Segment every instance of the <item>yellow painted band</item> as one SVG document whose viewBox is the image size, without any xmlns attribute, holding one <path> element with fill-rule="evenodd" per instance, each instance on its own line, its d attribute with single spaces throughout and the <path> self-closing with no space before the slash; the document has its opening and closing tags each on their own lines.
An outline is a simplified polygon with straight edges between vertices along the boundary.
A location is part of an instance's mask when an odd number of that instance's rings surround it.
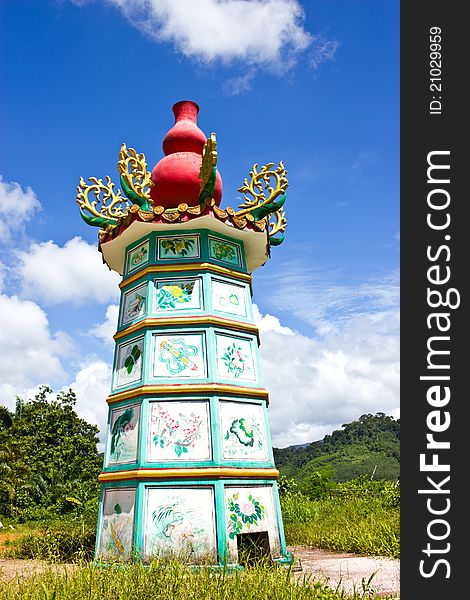
<svg viewBox="0 0 470 600">
<path fill-rule="evenodd" d="M 156 273 L 162 273 L 174 271 L 178 272 L 185 271 L 196 271 L 205 270 L 232 277 L 242 281 L 246 281 L 251 283 L 252 278 L 251 275 L 210 263 L 203 263 L 174 264 L 164 265 L 151 265 L 140 271 L 124 279 L 119 285 L 121 289 L 136 281 L 147 274 Z"/>
<path fill-rule="evenodd" d="M 279 471 L 274 468 L 256 468 L 252 469 L 246 468 L 214 467 L 202 467 L 200 468 L 180 468 L 158 469 L 140 469 L 102 473 L 97 477 L 100 482 L 113 481 L 119 481 L 133 479 L 151 479 L 196 478 L 246 478 L 277 479 L 279 476 Z"/>
<path fill-rule="evenodd" d="M 259 337 L 259 330 L 257 326 L 253 324 L 212 316 L 192 316 L 194 317 L 148 318 L 143 320 L 130 326 L 125 329 L 120 331 L 115 334 L 113 339 L 117 340 L 125 336 L 136 332 L 148 327 L 189 325 L 198 325 L 217 326 L 254 333 Z"/>
<path fill-rule="evenodd" d="M 263 388 L 251 388 L 220 384 L 209 384 L 184 384 L 162 385 L 147 385 L 128 390 L 110 395 L 106 401 L 110 404 L 143 395 L 169 395 L 178 394 L 197 393 L 201 394 L 206 393 L 216 393 L 220 395 L 229 394 L 235 394 L 241 396 L 246 396 L 268 400 L 268 391 Z"/>
</svg>

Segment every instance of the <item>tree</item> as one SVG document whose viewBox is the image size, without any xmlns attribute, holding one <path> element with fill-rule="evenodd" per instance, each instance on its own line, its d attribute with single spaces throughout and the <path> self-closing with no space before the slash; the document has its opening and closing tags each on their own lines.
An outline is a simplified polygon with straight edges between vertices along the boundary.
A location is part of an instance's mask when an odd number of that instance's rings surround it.
<svg viewBox="0 0 470 600">
<path fill-rule="evenodd" d="M 97 451 L 99 429 L 80 418 L 75 411 L 76 396 L 73 390 L 58 393 L 54 400 L 52 389 L 43 385 L 36 396 L 31 400 L 27 401 L 17 398 L 15 414 L 0 410 L 0 465 L 4 464 L 4 468 L 0 467 L 0 486 L 8 496 L 10 504 L 10 513 L 19 502 L 17 491 L 20 485 L 25 492 L 20 504 L 55 506 L 58 511 L 65 510 L 70 504 L 67 499 L 83 501 L 98 492 L 97 477 L 101 467 L 102 459 Z M 17 459 L 8 461 L 7 458 L 15 449 Z M 0 497 L 0 512 L 8 507 L 2 505 Z M 28 472 L 21 466 L 27 465 Z"/>
</svg>

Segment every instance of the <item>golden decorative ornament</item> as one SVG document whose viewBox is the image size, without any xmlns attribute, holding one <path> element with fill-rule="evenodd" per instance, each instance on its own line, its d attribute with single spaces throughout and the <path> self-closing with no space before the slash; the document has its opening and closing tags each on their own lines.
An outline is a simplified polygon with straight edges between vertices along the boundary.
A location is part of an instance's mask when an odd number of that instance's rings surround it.
<svg viewBox="0 0 470 600">
<path fill-rule="evenodd" d="M 246 177 L 244 183 L 237 191 L 244 193 L 244 203 L 239 205 L 240 210 L 235 214 L 240 216 L 262 206 L 272 203 L 280 196 L 285 193 L 288 186 L 288 181 L 286 176 L 287 172 L 282 161 L 279 164 L 274 170 L 273 168 L 275 163 L 269 163 L 264 166 L 258 172 L 258 165 L 254 164 L 250 174 L 251 179 L 249 183 Z M 265 192 L 266 190 L 269 194 L 266 198 Z M 270 186 L 272 178 L 275 181 Z"/>
<path fill-rule="evenodd" d="M 271 219 L 269 221 L 269 236 L 271 237 L 277 233 L 285 231 L 287 223 L 284 210 L 280 209 L 271 215 L 270 214 Z"/>
<path fill-rule="evenodd" d="M 114 184 L 109 176 L 106 176 L 106 185 L 103 180 L 95 177 L 90 177 L 91 184 L 87 184 L 82 176 L 77 187 L 78 192 L 76 201 L 82 210 L 95 217 L 118 219 L 128 213 L 129 206 L 126 199 L 122 195 L 120 190 L 114 191 Z M 101 203 L 100 211 L 96 207 Z M 90 193 L 94 199 L 90 201 Z"/>
<path fill-rule="evenodd" d="M 213 131 L 205 144 L 204 143 L 201 167 L 200 169 L 198 178 L 201 180 L 200 187 L 200 193 L 204 189 L 212 173 L 212 170 L 217 164 L 216 135 Z"/>
<path fill-rule="evenodd" d="M 147 199 L 153 205 L 153 201 L 150 196 L 150 188 L 154 185 L 151 179 L 151 174 L 147 169 L 147 165 L 144 153 L 139 154 L 132 148 L 128 148 L 123 142 L 119 154 L 119 159 L 117 167 L 120 175 L 129 189 L 139 196 Z"/>
</svg>

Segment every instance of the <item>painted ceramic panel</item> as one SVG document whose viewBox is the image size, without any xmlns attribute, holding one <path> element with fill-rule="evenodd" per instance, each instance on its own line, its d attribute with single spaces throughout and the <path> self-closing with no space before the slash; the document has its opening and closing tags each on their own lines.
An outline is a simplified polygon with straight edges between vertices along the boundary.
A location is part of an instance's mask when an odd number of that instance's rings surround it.
<svg viewBox="0 0 470 600">
<path fill-rule="evenodd" d="M 200 278 L 191 278 L 189 279 L 178 279 L 161 281 L 155 280 L 156 297 L 155 300 L 155 312 L 161 312 L 191 310 L 202 308 L 202 287 Z"/>
<path fill-rule="evenodd" d="M 199 236 L 189 235 L 182 236 L 178 236 L 158 237 L 158 260 L 188 258 L 200 258 L 200 247 Z"/>
<path fill-rule="evenodd" d="M 252 533 L 266 531 L 268 534 L 271 556 L 276 557 L 280 556 L 281 549 L 277 519 L 277 512 L 275 508 L 273 491 L 271 486 L 256 486 L 238 487 L 226 486 L 225 494 L 226 521 L 229 559 L 236 561 L 238 553 L 237 548 L 237 535 L 244 533 Z"/>
<path fill-rule="evenodd" d="M 268 456 L 267 440 L 264 416 L 262 407 L 256 404 L 237 402 L 222 401 L 220 404 L 221 426 L 223 459 L 267 460 Z"/>
<path fill-rule="evenodd" d="M 147 284 L 144 284 L 125 293 L 121 316 L 121 325 L 124 325 L 145 316 L 146 312 L 146 292 Z"/>
<path fill-rule="evenodd" d="M 127 274 L 135 270 L 148 263 L 149 257 L 149 240 L 141 244 L 132 250 L 128 252 L 127 265 Z"/>
<path fill-rule="evenodd" d="M 206 370 L 203 334 L 185 335 L 155 335 L 154 377 L 200 378 L 206 376 Z"/>
<path fill-rule="evenodd" d="M 113 409 L 111 415 L 110 430 L 108 440 L 108 464 L 117 464 L 133 462 L 137 461 L 138 433 L 139 427 L 140 405 L 132 405 L 123 408 Z"/>
<path fill-rule="evenodd" d="M 115 386 L 120 387 L 140 380 L 142 376 L 142 365 L 143 343 L 143 337 L 124 344 L 123 344 L 118 347 L 118 351 L 115 374 Z"/>
<path fill-rule="evenodd" d="M 241 266 L 241 256 L 240 245 L 218 238 L 209 237 L 209 257 L 231 265 Z"/>
<path fill-rule="evenodd" d="M 97 554 L 99 558 L 123 558 L 131 556 L 133 543 L 135 495 L 135 488 L 117 488 L 105 490 L 102 511 L 101 526 L 99 544 Z"/>
<path fill-rule="evenodd" d="M 219 375 L 224 378 L 246 380 L 255 380 L 256 377 L 253 354 L 253 348 L 250 340 L 228 336 L 221 334 L 216 334 L 217 370 Z"/>
<path fill-rule="evenodd" d="M 216 545 L 214 503 L 213 488 L 147 488 L 146 504 L 145 546 L 144 550 L 145 556 L 160 555 L 181 555 L 190 563 L 207 559 L 214 561 L 216 553 Z"/>
<path fill-rule="evenodd" d="M 186 402 L 151 402 L 148 451 L 149 461 L 166 461 L 211 460 L 211 453 L 209 415 L 209 401 L 188 401 Z"/>
<path fill-rule="evenodd" d="M 212 282 L 212 306 L 215 311 L 241 316 L 247 316 L 246 295 L 246 291 L 244 287 L 213 279 Z"/>
</svg>

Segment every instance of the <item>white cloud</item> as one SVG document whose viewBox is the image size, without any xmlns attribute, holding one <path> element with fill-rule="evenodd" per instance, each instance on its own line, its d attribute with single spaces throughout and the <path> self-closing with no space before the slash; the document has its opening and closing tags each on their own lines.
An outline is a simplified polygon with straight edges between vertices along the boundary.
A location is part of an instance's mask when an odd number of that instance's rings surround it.
<svg viewBox="0 0 470 600">
<path fill-rule="evenodd" d="M 368 281 L 353 284 L 337 283 L 338 273 L 326 272 L 320 269 L 316 270 L 308 265 L 301 264 L 296 260 L 285 261 L 280 272 L 276 274 L 276 291 L 272 294 L 271 299 L 276 309 L 289 312 L 314 327 L 320 336 L 343 325 L 352 319 L 362 315 L 369 315 L 397 309 L 399 302 L 399 277 L 397 272 L 382 275 Z M 295 296 L 291 291 L 295 289 Z"/>
<path fill-rule="evenodd" d="M 334 59 L 337 50 L 339 46 L 339 42 L 327 39 L 324 35 L 320 34 L 314 36 L 310 56 L 310 63 L 312 68 L 316 69 L 323 63 Z"/>
<path fill-rule="evenodd" d="M 47 317 L 43 310 L 34 302 L 22 300 L 14 296 L 10 297 L 0 294 L 0 403 L 14 408 L 16 394 L 23 396 L 28 389 L 32 386 L 64 378 L 65 374 L 61 361 L 63 357 L 69 356 L 73 351 L 72 341 L 64 332 L 51 333 Z"/>
<path fill-rule="evenodd" d="M 52 241 L 32 243 L 28 251 L 21 251 L 17 253 L 20 260 L 18 271 L 21 281 L 21 292 L 23 296 L 51 305 L 65 303 L 73 305 L 78 305 L 90 302 L 106 303 L 118 297 L 118 284 L 120 280 L 119 275 L 109 270 L 107 266 L 103 264 L 101 256 L 96 246 L 88 243 L 79 237 L 75 237 L 65 243 L 63 247 L 59 246 Z"/>
<path fill-rule="evenodd" d="M 310 442 L 320 439 L 345 423 L 358 419 L 361 414 L 383 412 L 399 417 L 399 357 L 398 312 L 390 311 L 353 317 L 342 327 L 332 327 L 329 333 L 318 339 L 310 338 L 282 325 L 277 318 L 270 315 L 262 316 L 256 311 L 261 337 L 260 353 L 264 378 L 270 394 L 269 414 L 273 444 L 278 447 Z"/>
<path fill-rule="evenodd" d="M 10 241 L 13 232 L 20 230 L 26 222 L 30 221 L 34 214 L 41 206 L 32 188 L 28 186 L 24 191 L 19 183 L 5 181 L 0 174 L 0 241 L 4 243 Z"/>
<path fill-rule="evenodd" d="M 228 79 L 223 86 L 223 91 L 228 95 L 239 95 L 244 93 L 250 90 L 252 81 L 255 75 L 255 70 L 250 68 L 247 72 L 240 76 Z"/>
<path fill-rule="evenodd" d="M 90 334 L 104 341 L 104 343 L 108 346 L 114 347 L 114 342 L 113 337 L 116 332 L 119 313 L 119 305 L 114 305 L 114 304 L 107 307 L 105 319 L 103 322 L 96 325 L 90 330 Z"/>
<path fill-rule="evenodd" d="M 225 63 L 242 62 L 246 65 L 263 66 L 278 70 L 293 64 L 297 56 L 308 48 L 312 41 L 312 36 L 304 28 L 304 10 L 297 0 L 180 0 L 107 0 L 113 5 L 119 8 L 129 21 L 156 41 L 172 43 L 177 51 L 188 57 L 206 62 L 221 61 Z"/>
<path fill-rule="evenodd" d="M 111 366 L 102 360 L 94 358 L 88 358 L 77 373 L 73 382 L 62 389 L 66 390 L 72 388 L 76 393 L 77 398 L 76 411 L 78 415 L 89 423 L 98 425 L 100 432 L 100 442 L 104 443 L 106 435 L 106 428 L 108 413 L 108 407 L 106 400 L 110 393 L 111 377 Z"/>
</svg>

